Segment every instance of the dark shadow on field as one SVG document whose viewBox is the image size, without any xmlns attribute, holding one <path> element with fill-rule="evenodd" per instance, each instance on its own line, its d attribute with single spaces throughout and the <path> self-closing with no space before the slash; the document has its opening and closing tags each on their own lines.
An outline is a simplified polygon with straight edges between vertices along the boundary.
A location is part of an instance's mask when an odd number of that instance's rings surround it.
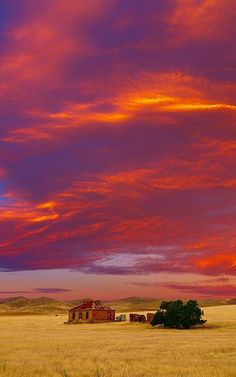
<svg viewBox="0 0 236 377">
<path fill-rule="evenodd" d="M 149 328 L 153 330 L 165 331 L 169 330 L 170 331 L 185 331 L 183 332 L 190 331 L 199 331 L 210 330 L 224 328 L 225 326 L 226 325 L 222 326 L 215 324 L 210 324 L 203 326 L 199 326 L 193 327 L 189 329 L 185 329 L 171 328 L 159 326 L 154 326 Z"/>
</svg>

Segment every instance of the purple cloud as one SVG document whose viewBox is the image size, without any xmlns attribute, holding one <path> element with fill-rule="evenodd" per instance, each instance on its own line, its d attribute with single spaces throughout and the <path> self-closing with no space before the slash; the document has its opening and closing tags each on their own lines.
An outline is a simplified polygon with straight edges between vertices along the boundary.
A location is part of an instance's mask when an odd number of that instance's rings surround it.
<svg viewBox="0 0 236 377">
<path fill-rule="evenodd" d="M 35 287 L 34 292 L 41 293 L 60 293 L 70 292 L 74 291 L 70 289 L 56 288 L 36 288 Z"/>
<path fill-rule="evenodd" d="M 1 19 L 3 23 L 1 71 L 0 138 L 0 271 L 23 271 L 57 269 L 70 269 L 92 274 L 104 274 L 121 275 L 159 273 L 193 273 L 214 276 L 236 274 L 235 248 L 236 184 L 235 168 L 236 132 L 235 127 L 236 95 L 234 42 L 236 30 L 233 14 L 234 1 L 230 0 L 227 8 L 222 0 L 213 6 L 209 2 L 192 6 L 189 2 L 131 1 L 89 0 L 85 2 L 70 0 L 34 4 L 28 0 L 21 0 L 20 5 L 15 0 L 11 3 L 4 1 Z M 63 293 L 64 289 L 44 288 L 41 293 Z M 127 257 L 123 264 L 117 263 L 117 256 Z"/>
</svg>

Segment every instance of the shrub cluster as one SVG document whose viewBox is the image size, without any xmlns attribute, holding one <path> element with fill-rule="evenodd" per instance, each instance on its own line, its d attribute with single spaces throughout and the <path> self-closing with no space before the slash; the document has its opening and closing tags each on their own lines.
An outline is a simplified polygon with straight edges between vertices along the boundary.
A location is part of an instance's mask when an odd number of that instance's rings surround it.
<svg viewBox="0 0 236 377">
<path fill-rule="evenodd" d="M 161 325 L 165 327 L 171 328 L 184 329 L 188 329 L 193 326 L 202 325 L 207 322 L 201 318 L 205 314 L 198 305 L 197 301 L 193 300 L 189 300 L 188 302 L 184 303 L 180 299 L 175 301 L 163 301 L 160 306 L 160 308 L 155 314 L 151 323 L 152 326 Z"/>
</svg>

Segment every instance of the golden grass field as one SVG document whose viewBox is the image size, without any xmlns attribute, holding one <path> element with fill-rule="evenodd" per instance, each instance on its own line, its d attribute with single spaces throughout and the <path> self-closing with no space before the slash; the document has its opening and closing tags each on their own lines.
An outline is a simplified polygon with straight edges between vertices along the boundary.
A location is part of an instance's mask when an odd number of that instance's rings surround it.
<svg viewBox="0 0 236 377">
<path fill-rule="evenodd" d="M 65 316 L 0 316 L 0 377 L 128 377 L 236 377 L 236 305 L 204 308 L 205 317 L 208 321 L 208 325 L 205 329 L 183 330 L 156 329 L 146 324 L 115 323 L 101 324 L 64 325 Z"/>
</svg>

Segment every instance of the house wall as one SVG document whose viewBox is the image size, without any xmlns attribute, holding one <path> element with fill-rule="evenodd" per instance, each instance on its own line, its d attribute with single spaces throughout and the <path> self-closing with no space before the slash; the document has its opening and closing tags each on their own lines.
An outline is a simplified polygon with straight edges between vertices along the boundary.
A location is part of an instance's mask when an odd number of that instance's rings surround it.
<svg viewBox="0 0 236 377">
<path fill-rule="evenodd" d="M 91 322 L 114 321 L 115 319 L 115 311 L 113 310 L 92 310 L 88 311 L 84 310 L 75 310 L 73 311 L 69 311 L 69 316 L 68 320 L 72 322 L 74 321 L 77 322 Z M 88 313 L 88 318 L 86 317 L 86 313 Z M 74 316 L 73 318 L 73 314 L 74 312 Z M 81 318 L 82 315 L 82 320 Z"/>
<path fill-rule="evenodd" d="M 115 319 L 115 311 L 113 310 L 93 310 L 92 315 L 93 313 L 93 320 L 96 321 L 114 321 Z"/>
<path fill-rule="evenodd" d="M 69 312 L 69 321 L 91 321 L 92 319 L 92 312 L 91 310 L 85 311 L 74 310 Z M 87 319 L 86 313 L 88 313 L 88 317 Z M 74 317 L 73 315 L 74 312 Z"/>
</svg>

